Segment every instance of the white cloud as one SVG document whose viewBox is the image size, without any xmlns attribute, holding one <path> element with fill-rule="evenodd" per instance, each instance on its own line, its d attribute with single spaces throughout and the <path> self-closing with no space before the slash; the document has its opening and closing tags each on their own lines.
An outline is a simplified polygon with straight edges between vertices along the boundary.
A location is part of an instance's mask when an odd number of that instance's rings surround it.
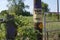
<svg viewBox="0 0 60 40">
<path fill-rule="evenodd" d="M 7 6 L 8 3 L 7 0 L 0 0 L 0 12 L 3 10 L 8 9 Z"/>
</svg>

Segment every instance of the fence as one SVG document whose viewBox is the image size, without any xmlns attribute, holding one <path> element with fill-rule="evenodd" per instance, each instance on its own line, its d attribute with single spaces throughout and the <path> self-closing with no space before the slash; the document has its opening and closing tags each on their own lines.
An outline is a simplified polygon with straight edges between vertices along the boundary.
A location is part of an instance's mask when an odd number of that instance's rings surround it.
<svg viewBox="0 0 60 40">
<path fill-rule="evenodd" d="M 51 13 L 53 14 L 49 13 L 51 14 L 47 13 L 47 15 L 45 12 L 44 17 L 44 27 L 45 31 L 44 29 L 45 35 L 45 40 L 60 40 L 60 18 L 59 16 L 59 20 L 57 14 Z"/>
</svg>

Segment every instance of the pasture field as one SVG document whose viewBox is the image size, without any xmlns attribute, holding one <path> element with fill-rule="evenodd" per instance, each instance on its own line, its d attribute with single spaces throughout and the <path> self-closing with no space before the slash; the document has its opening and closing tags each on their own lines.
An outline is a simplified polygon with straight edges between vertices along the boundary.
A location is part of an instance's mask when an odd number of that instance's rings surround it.
<svg viewBox="0 0 60 40">
<path fill-rule="evenodd" d="M 48 33 L 47 38 L 49 40 L 53 40 L 57 39 L 58 40 L 57 37 L 59 38 L 60 32 L 60 17 L 58 21 L 57 16 L 46 16 L 46 29 Z M 54 37 L 55 37 L 55 38 L 54 39 Z"/>
</svg>

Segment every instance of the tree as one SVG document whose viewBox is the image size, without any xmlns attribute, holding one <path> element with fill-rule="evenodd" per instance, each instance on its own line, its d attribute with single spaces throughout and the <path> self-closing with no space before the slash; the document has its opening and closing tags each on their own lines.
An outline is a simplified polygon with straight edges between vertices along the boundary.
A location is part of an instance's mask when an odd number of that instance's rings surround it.
<svg viewBox="0 0 60 40">
<path fill-rule="evenodd" d="M 2 10 L 0 14 L 0 18 L 2 18 L 6 19 L 7 14 L 8 14 L 7 10 Z"/>
<path fill-rule="evenodd" d="M 28 12 L 24 9 L 29 7 L 25 5 L 23 0 L 8 0 L 9 4 L 8 6 L 9 8 L 9 12 L 12 13 L 13 13 L 19 16 L 20 15 L 25 15 L 23 14 L 27 15 L 28 13 L 30 15 L 30 12 Z M 27 12 L 27 14 L 25 13 L 26 12 Z"/>
<path fill-rule="evenodd" d="M 48 12 L 49 11 L 48 4 L 47 4 L 43 2 L 42 3 L 42 12 L 45 13 L 43 12 Z"/>
<path fill-rule="evenodd" d="M 7 10 L 5 10 L 1 11 L 1 13 L 2 15 L 7 14 L 8 14 Z"/>
</svg>

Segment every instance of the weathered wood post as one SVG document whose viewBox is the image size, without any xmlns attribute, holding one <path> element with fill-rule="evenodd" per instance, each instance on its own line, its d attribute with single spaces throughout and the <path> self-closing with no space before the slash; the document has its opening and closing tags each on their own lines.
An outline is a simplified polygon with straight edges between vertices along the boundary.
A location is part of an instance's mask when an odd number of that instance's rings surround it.
<svg viewBox="0 0 60 40">
<path fill-rule="evenodd" d="M 39 33 L 37 35 L 37 40 L 43 40 L 43 37 L 42 32 L 43 28 L 42 15 L 42 11 L 41 0 L 34 0 L 34 23 L 35 29 L 39 31 Z"/>
<path fill-rule="evenodd" d="M 47 40 L 49 40 L 49 36 L 47 31 Z"/>
</svg>

